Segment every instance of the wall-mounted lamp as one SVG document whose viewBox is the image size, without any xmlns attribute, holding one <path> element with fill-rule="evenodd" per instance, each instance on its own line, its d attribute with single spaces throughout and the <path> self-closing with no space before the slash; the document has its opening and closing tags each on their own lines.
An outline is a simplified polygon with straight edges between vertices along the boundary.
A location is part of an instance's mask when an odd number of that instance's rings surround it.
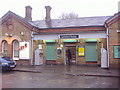
<svg viewBox="0 0 120 90">
<path fill-rule="evenodd" d="M 101 43 L 101 41 L 102 40 L 98 39 L 98 42 Z"/>
<path fill-rule="evenodd" d="M 25 34 L 22 32 L 19 33 L 23 36 Z"/>
<path fill-rule="evenodd" d="M 82 40 L 79 40 L 80 43 L 82 43 Z"/>
<path fill-rule="evenodd" d="M 6 33 L 5 32 L 5 36 L 10 37 L 12 37 L 14 35 Z"/>
<path fill-rule="evenodd" d="M 120 33 L 120 30 L 117 30 L 117 33 Z"/>
<path fill-rule="evenodd" d="M 14 35 L 10 34 L 9 33 L 9 37 L 12 37 Z"/>
<path fill-rule="evenodd" d="M 8 36 L 8 33 L 5 33 L 5 36 Z"/>
<path fill-rule="evenodd" d="M 63 47 L 63 44 L 60 44 L 60 47 Z"/>
</svg>

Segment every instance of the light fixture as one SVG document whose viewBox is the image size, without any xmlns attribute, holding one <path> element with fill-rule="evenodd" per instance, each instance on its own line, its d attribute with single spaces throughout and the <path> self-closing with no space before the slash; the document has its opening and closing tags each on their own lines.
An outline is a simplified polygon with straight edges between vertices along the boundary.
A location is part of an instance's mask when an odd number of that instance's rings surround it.
<svg viewBox="0 0 120 90">
<path fill-rule="evenodd" d="M 60 47 L 63 47 L 63 44 L 60 44 Z"/>
<path fill-rule="evenodd" d="M 9 37 L 12 37 L 14 35 L 10 34 L 9 33 Z"/>
<path fill-rule="evenodd" d="M 19 33 L 22 35 L 24 35 L 24 33 L 22 32 Z"/>
<path fill-rule="evenodd" d="M 82 42 L 82 40 L 78 40 L 80 41 L 81 44 Z"/>
<path fill-rule="evenodd" d="M 8 33 L 5 33 L 5 36 L 8 36 Z"/>
<path fill-rule="evenodd" d="M 117 34 L 118 32 L 119 34 L 120 30 L 117 30 Z"/>
</svg>

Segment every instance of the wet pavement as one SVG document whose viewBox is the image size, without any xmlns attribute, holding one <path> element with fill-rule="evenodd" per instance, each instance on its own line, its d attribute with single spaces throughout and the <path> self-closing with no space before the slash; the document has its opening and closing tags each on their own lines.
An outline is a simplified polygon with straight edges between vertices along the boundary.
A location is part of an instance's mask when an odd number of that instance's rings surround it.
<svg viewBox="0 0 120 90">
<path fill-rule="evenodd" d="M 119 73 L 118 69 L 102 69 L 101 67 L 97 66 L 93 66 L 79 65 L 78 66 L 72 65 L 71 66 L 67 65 L 66 66 L 62 65 L 43 65 L 41 66 L 18 66 L 14 69 L 15 71 L 26 72 L 41 73 L 50 72 L 48 71 L 52 72 L 53 71 L 55 73 L 61 73 L 61 74 L 63 73 L 67 75 L 79 76 L 81 75 L 85 76 L 83 75 L 90 76 L 99 76 L 114 77 L 120 77 L 120 73 Z"/>
<path fill-rule="evenodd" d="M 5 88 L 119 88 L 118 83 L 119 74 L 118 76 L 118 70 L 114 69 L 106 70 L 108 69 L 101 69 L 100 67 L 96 66 L 72 66 L 54 65 L 45 65 L 41 66 L 17 66 L 16 69 L 10 72 L 3 73 L 2 76 L 2 87 Z"/>
</svg>

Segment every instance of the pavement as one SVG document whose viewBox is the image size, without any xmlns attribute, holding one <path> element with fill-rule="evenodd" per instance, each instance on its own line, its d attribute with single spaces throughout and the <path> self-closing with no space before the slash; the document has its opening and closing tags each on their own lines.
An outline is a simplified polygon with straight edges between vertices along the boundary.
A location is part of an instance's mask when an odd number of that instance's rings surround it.
<svg viewBox="0 0 120 90">
<path fill-rule="evenodd" d="M 95 66 L 83 65 L 70 65 L 72 66 L 66 65 L 67 66 L 63 65 L 49 65 L 33 66 L 26 66 L 20 65 L 16 67 L 13 71 L 23 72 L 38 73 L 55 73 L 64 74 L 72 76 L 92 76 L 107 77 L 120 77 L 120 75 L 118 71 L 120 70 L 117 69 L 103 69 L 99 66 Z"/>
</svg>

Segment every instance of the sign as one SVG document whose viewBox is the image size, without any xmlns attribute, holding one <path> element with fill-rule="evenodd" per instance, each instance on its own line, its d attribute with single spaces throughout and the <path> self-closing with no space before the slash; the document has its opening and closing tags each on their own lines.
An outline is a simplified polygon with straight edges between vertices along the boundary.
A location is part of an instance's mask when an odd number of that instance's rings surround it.
<svg viewBox="0 0 120 90">
<path fill-rule="evenodd" d="M 79 35 L 60 35 L 59 37 L 60 39 L 64 39 L 75 38 L 79 38 Z"/>
<path fill-rule="evenodd" d="M 120 46 L 114 46 L 114 58 L 120 58 Z"/>
<path fill-rule="evenodd" d="M 82 46 L 78 48 L 78 56 L 84 56 L 84 50 L 85 50 L 83 46 Z"/>
<path fill-rule="evenodd" d="M 20 46 L 19 49 L 19 58 L 22 59 L 30 59 L 30 55 L 29 54 L 30 50 L 28 49 L 30 49 L 29 42 L 20 42 L 19 45 Z"/>
</svg>

